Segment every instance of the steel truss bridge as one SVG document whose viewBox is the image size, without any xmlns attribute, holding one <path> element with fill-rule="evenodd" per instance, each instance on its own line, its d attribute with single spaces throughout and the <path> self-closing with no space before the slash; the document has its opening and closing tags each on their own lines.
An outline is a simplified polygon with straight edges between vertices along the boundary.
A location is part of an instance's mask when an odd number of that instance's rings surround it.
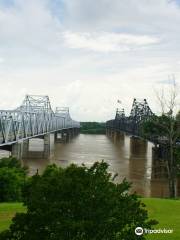
<svg viewBox="0 0 180 240">
<path fill-rule="evenodd" d="M 0 110 L 0 146 L 10 145 L 19 141 L 28 139 L 59 131 L 65 129 L 80 128 L 80 123 L 71 119 L 70 114 L 68 108 L 58 108 L 54 111 L 52 110 L 49 98 L 48 96 L 32 95 L 26 95 L 24 100 L 20 106 L 14 110 Z"/>
<path fill-rule="evenodd" d="M 133 102 L 130 114 L 131 115 L 127 116 L 126 117 L 124 109 L 121 110 L 117 109 L 115 117 L 115 119 L 107 121 L 106 124 L 106 128 L 109 129 L 125 132 L 130 134 L 134 136 L 140 136 L 141 134 L 140 128 L 143 121 L 145 121 L 151 118 L 154 114 L 150 108 L 148 104 L 146 99 L 140 100 L 134 99 Z"/>
</svg>

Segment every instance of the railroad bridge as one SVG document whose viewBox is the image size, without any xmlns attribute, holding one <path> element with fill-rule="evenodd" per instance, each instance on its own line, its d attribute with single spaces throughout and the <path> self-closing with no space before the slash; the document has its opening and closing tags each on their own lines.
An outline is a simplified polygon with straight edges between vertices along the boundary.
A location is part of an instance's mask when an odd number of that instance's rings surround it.
<svg viewBox="0 0 180 240">
<path fill-rule="evenodd" d="M 50 149 L 50 134 L 53 133 L 55 141 L 62 141 L 67 140 L 79 133 L 80 123 L 72 119 L 69 112 L 69 108 L 61 108 L 57 107 L 55 111 L 53 111 L 51 106 L 50 101 L 48 96 L 34 95 L 26 95 L 24 100 L 21 105 L 17 108 L 13 110 L 0 110 L 0 149 L 7 150 L 11 152 L 14 157 L 20 158 L 23 156 L 27 155 L 29 147 L 29 139 L 34 138 L 39 138 L 44 139 L 44 152 L 45 156 L 48 156 Z"/>
<path fill-rule="evenodd" d="M 150 108 L 148 104 L 146 99 L 140 100 L 134 99 L 133 102 L 130 114 L 131 115 L 127 116 L 126 117 L 124 109 L 121 110 L 117 109 L 115 117 L 115 119 L 107 121 L 106 123 L 106 127 L 107 131 L 117 131 L 125 132 L 131 135 L 140 137 L 141 135 L 141 123 L 151 118 L 154 114 Z"/>
<path fill-rule="evenodd" d="M 117 108 L 115 118 L 106 122 L 106 131 L 107 135 L 115 140 L 119 137 L 122 139 L 124 138 L 124 133 L 131 135 L 130 139 L 137 148 L 140 146 L 137 144 L 142 144 L 142 139 L 145 143 L 147 139 L 148 140 L 156 145 L 152 148 L 153 152 L 154 158 L 159 159 L 159 158 L 166 159 L 169 157 L 168 146 L 167 139 L 159 136 L 149 136 L 146 140 L 142 134 L 142 123 L 150 119 L 155 115 L 152 111 L 148 104 L 146 99 L 140 100 L 134 99 L 133 102 L 129 117 L 128 115 L 126 117 L 124 109 L 119 110 Z"/>
</svg>

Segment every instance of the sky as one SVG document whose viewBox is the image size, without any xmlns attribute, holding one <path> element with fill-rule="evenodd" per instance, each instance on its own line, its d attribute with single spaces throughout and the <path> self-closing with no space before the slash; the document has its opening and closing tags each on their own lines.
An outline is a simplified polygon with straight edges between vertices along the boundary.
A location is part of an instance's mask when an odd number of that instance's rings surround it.
<svg viewBox="0 0 180 240">
<path fill-rule="evenodd" d="M 49 95 L 52 107 L 69 107 L 72 118 L 81 121 L 105 121 L 114 117 L 116 108 L 124 108 L 128 116 L 134 98 L 141 99 L 146 98 L 152 110 L 157 113 L 160 109 L 154 92 L 169 88 L 172 76 L 176 78 L 176 84 L 180 83 L 180 0 L 175 0 L 69 0 L 0 0 L 0 109 L 14 109 L 20 105 L 26 94 Z M 118 98 L 121 103 L 117 103 Z"/>
</svg>

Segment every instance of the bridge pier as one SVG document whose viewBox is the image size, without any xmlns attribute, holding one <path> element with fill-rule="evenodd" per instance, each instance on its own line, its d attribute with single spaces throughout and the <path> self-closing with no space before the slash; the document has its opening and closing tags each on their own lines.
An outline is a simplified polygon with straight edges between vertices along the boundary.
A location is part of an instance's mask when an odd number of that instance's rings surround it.
<svg viewBox="0 0 180 240">
<path fill-rule="evenodd" d="M 66 130 L 60 130 L 62 131 L 58 131 L 54 133 L 54 142 L 57 143 L 63 143 L 67 142 L 67 135 Z"/>
<path fill-rule="evenodd" d="M 29 156 L 29 139 L 25 140 L 24 139 L 22 146 L 23 147 L 22 152 L 22 158 L 28 158 Z"/>
<path fill-rule="evenodd" d="M 112 138 L 114 134 L 114 130 L 109 128 L 107 128 L 106 131 L 106 135 L 111 138 Z"/>
<path fill-rule="evenodd" d="M 124 132 L 116 130 L 117 129 L 108 129 L 107 127 L 106 131 L 106 135 L 111 138 L 113 138 L 111 139 L 115 142 L 121 140 L 125 141 L 124 140 L 125 136 Z"/>
<path fill-rule="evenodd" d="M 50 133 L 46 134 L 44 136 L 44 149 L 43 154 L 44 158 L 48 159 L 50 155 Z"/>
<path fill-rule="evenodd" d="M 73 137 L 72 129 L 67 129 L 66 133 L 67 135 L 66 134 L 67 138 L 66 141 L 69 142 Z"/>
<path fill-rule="evenodd" d="M 114 131 L 114 135 L 113 138 L 114 142 L 119 141 L 124 141 L 125 135 L 123 132 L 119 131 Z"/>
<path fill-rule="evenodd" d="M 25 159 L 33 159 L 31 158 L 38 159 L 48 159 L 50 155 L 50 133 L 43 135 L 37 137 L 36 139 L 40 139 L 43 140 L 41 147 L 40 145 L 41 150 L 39 152 L 39 148 L 38 150 L 30 150 L 29 143 L 29 139 L 24 141 L 23 142 L 23 151 L 22 158 Z"/>
<path fill-rule="evenodd" d="M 12 144 L 11 147 L 11 156 L 17 158 L 18 159 L 22 159 L 23 149 L 23 144 L 21 143 L 17 143 L 19 142 Z"/>
<path fill-rule="evenodd" d="M 152 148 L 152 178 L 167 178 L 168 176 L 167 170 L 167 166 L 166 166 L 165 162 L 168 156 L 167 149 L 166 147 L 166 149 L 160 146 L 156 146 Z"/>
<path fill-rule="evenodd" d="M 148 144 L 146 140 L 143 140 L 137 137 L 132 136 L 131 138 L 130 136 L 130 150 L 131 154 L 140 155 L 145 155 L 147 154 L 147 150 Z"/>
<path fill-rule="evenodd" d="M 65 129 L 54 133 L 54 142 L 56 143 L 60 142 L 58 143 L 64 143 L 68 142 L 73 138 L 79 134 L 79 132 L 78 128 L 68 128 L 70 129 Z"/>
</svg>

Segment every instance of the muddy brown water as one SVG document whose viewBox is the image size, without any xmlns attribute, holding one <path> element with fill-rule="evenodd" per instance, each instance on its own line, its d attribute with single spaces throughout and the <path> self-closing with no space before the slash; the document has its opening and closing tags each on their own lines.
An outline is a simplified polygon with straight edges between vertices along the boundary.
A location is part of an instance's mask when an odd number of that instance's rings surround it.
<svg viewBox="0 0 180 240">
<path fill-rule="evenodd" d="M 139 194 L 146 197 L 167 197 L 168 195 L 167 179 L 154 173 L 158 168 L 157 163 L 155 167 L 152 158 L 152 150 L 153 144 L 126 135 L 114 140 L 110 139 L 105 135 L 99 135 L 81 134 L 76 137 L 67 143 L 54 143 L 54 137 L 52 133 L 51 138 L 51 150 L 49 159 L 44 159 L 42 154 L 43 148 L 43 139 L 31 139 L 29 145 L 29 154 L 28 159 L 23 159 L 22 163 L 29 168 L 29 174 L 33 176 L 37 171 L 42 172 L 48 164 L 55 163 L 59 166 L 65 167 L 72 163 L 78 164 L 79 165 L 84 164 L 90 167 L 94 162 L 104 160 L 109 164 L 109 171 L 113 174 L 118 174 L 116 181 L 120 182 L 125 178 L 132 183 L 132 187 L 131 191 L 135 191 Z M 0 157 L 6 156 L 9 154 L 4 151 L 0 151 Z"/>
</svg>

